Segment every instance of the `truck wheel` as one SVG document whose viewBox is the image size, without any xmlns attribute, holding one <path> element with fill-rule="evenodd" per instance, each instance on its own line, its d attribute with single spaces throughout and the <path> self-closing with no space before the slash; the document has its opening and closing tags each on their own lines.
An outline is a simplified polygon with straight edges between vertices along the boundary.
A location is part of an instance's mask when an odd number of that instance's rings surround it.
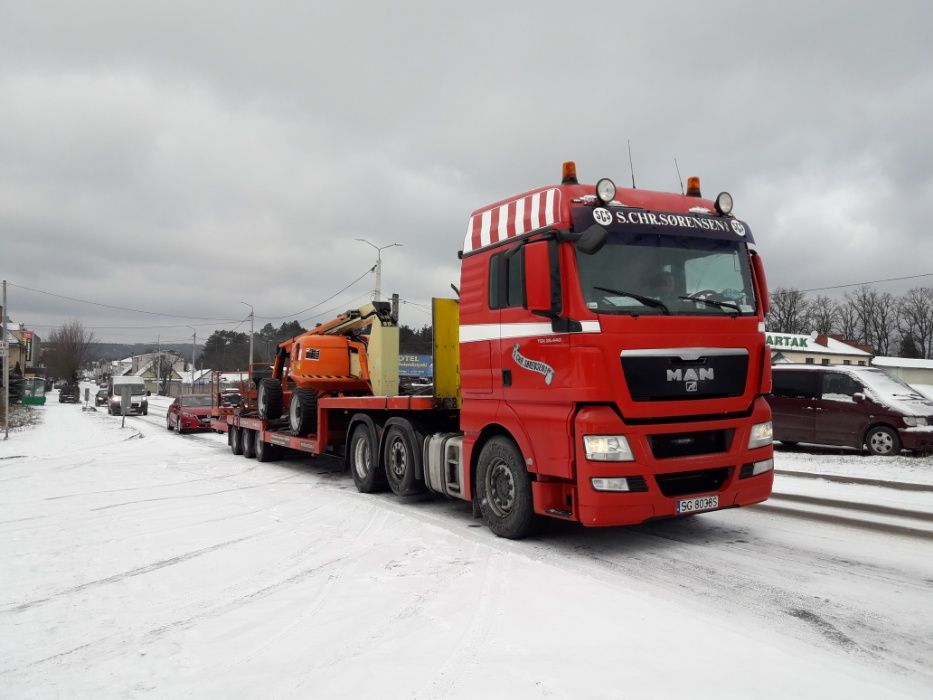
<svg viewBox="0 0 933 700">
<path fill-rule="evenodd" d="M 257 439 L 257 435 L 256 431 L 249 429 L 241 429 L 241 436 L 243 456 L 250 459 L 255 458 L 256 454 L 255 447 Z"/>
<path fill-rule="evenodd" d="M 317 394 L 314 390 L 300 389 L 295 389 L 289 403 L 289 424 L 293 434 L 301 436 L 311 434 L 317 429 Z"/>
<path fill-rule="evenodd" d="M 899 438 L 895 431 L 886 426 L 876 426 L 870 430 L 866 436 L 865 441 L 870 454 L 880 456 L 886 456 L 897 455 L 900 451 L 901 447 Z"/>
<path fill-rule="evenodd" d="M 261 419 L 268 420 L 276 420 L 281 417 L 283 404 L 283 397 L 281 384 L 278 380 L 270 378 L 264 378 L 260 380 L 257 393 L 257 410 Z"/>
<path fill-rule="evenodd" d="M 424 491 L 424 484 L 417 479 L 421 458 L 420 444 L 415 436 L 415 432 L 409 422 L 405 421 L 389 425 L 386 430 L 383 445 L 382 458 L 389 487 L 398 496 L 410 496 Z"/>
<path fill-rule="evenodd" d="M 531 479 L 525 467 L 523 457 L 513 442 L 504 436 L 496 436 L 489 440 L 483 447 L 479 457 L 476 478 L 476 494 L 484 520 L 492 532 L 498 536 L 510 539 L 521 539 L 533 533 L 536 523 L 533 507 Z"/>
<path fill-rule="evenodd" d="M 255 454 L 257 461 L 262 462 L 274 461 L 280 457 L 280 450 L 279 446 L 261 440 L 257 434 L 255 437 L 254 444 Z"/>
<path fill-rule="evenodd" d="M 362 493 L 371 493 L 384 490 L 386 482 L 385 472 L 378 463 L 378 449 L 376 439 L 369 425 L 360 421 L 354 428 L 350 439 L 347 459 L 351 474 L 358 491 Z"/>
<path fill-rule="evenodd" d="M 230 427 L 230 442 L 231 450 L 234 455 L 239 455 L 243 454 L 242 430 L 235 426 Z"/>
</svg>

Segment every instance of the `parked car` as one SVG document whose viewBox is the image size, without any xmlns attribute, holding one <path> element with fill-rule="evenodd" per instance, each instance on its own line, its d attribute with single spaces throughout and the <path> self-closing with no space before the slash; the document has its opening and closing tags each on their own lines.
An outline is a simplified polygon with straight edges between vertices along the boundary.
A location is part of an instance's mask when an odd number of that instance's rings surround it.
<svg viewBox="0 0 933 700">
<path fill-rule="evenodd" d="M 59 389 L 59 402 L 62 403 L 68 402 L 75 403 L 80 403 L 80 386 L 76 383 L 67 383 Z"/>
<path fill-rule="evenodd" d="M 796 365 L 778 365 L 773 368 L 773 390 L 767 398 L 773 413 L 774 438 L 786 445 L 794 445 L 800 442 L 860 448 L 866 447 L 869 453 L 876 455 L 896 455 L 903 449 L 914 451 L 933 450 L 933 403 L 896 377 L 879 368 L 841 365 L 824 366 Z"/>
<path fill-rule="evenodd" d="M 100 387 L 95 396 L 95 406 L 100 406 L 108 404 L 109 394 L 107 387 Z"/>
<path fill-rule="evenodd" d="M 180 434 L 189 430 L 204 429 L 210 429 L 210 421 L 212 409 L 211 395 L 189 395 L 176 398 L 169 406 L 166 415 L 166 426 L 168 430 L 174 430 Z"/>
</svg>

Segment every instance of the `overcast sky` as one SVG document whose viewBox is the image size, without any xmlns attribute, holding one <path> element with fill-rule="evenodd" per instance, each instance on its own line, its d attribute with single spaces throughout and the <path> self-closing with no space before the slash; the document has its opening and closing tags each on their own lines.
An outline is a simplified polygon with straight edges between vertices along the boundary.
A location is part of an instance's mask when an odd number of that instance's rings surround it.
<svg viewBox="0 0 933 700">
<path fill-rule="evenodd" d="M 10 316 L 47 337 L 50 328 L 77 317 L 104 341 L 185 341 L 196 327 L 201 342 L 215 327 L 234 328 L 254 306 L 258 326 L 298 318 L 305 326 L 363 302 L 373 287 L 374 250 L 354 238 L 404 246 L 384 250 L 383 291 L 402 295 L 402 322 L 418 327 L 429 322 L 428 301 L 459 282 L 457 253 L 472 209 L 533 187 L 559 182 L 561 161 L 575 159 L 582 182 L 606 176 L 630 185 L 626 140 L 631 140 L 638 187 L 676 192 L 675 156 L 683 176 L 700 175 L 706 197 L 726 189 L 734 195 L 736 215 L 750 223 L 765 259 L 770 284 L 804 289 L 933 272 L 933 118 L 933 2 L 534 2 L 528 3 L 362 2 L 0 2 L 0 276 L 19 286 L 8 289 Z M 35 293 L 21 287 L 191 319 L 119 311 Z M 933 283 L 932 276 L 878 287 L 893 294 Z M 345 293 L 297 316 L 289 316 L 331 296 L 362 275 Z"/>
</svg>

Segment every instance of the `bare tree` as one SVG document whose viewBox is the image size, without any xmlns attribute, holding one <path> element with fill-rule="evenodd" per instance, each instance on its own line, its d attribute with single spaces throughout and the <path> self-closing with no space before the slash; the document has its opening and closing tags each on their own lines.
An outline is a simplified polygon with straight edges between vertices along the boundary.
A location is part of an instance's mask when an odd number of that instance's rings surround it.
<svg viewBox="0 0 933 700">
<path fill-rule="evenodd" d="M 920 358 L 933 358 L 933 287 L 914 288 L 898 299 L 897 310 L 897 327 L 902 339 L 911 338 Z"/>
<path fill-rule="evenodd" d="M 854 306 L 849 304 L 848 300 L 836 304 L 836 310 L 837 328 L 839 335 L 848 340 L 857 340 L 859 332 L 858 316 Z"/>
<path fill-rule="evenodd" d="M 158 381 L 159 388 L 157 392 L 161 395 L 167 395 L 168 384 L 174 374 L 174 366 L 178 358 L 172 353 L 160 353 L 153 362 L 154 373 Z"/>
<path fill-rule="evenodd" d="M 809 318 L 811 330 L 813 330 L 820 334 L 830 335 L 836 332 L 838 328 L 838 308 L 835 302 L 825 295 L 818 295 L 809 304 Z"/>
<path fill-rule="evenodd" d="M 87 360 L 90 346 L 94 339 L 94 334 L 84 328 L 80 321 L 72 320 L 51 332 L 48 340 L 44 345 L 43 356 L 50 375 L 72 381 L 77 379 L 79 371 Z"/>
<path fill-rule="evenodd" d="M 797 334 L 809 333 L 809 305 L 804 292 L 791 288 L 776 288 L 771 295 L 770 310 L 767 319 L 767 326 L 769 330 L 779 332 Z"/>
<path fill-rule="evenodd" d="M 855 339 L 860 342 L 872 346 L 878 355 L 888 355 L 896 331 L 897 311 L 894 297 L 888 293 L 882 293 L 870 287 L 864 286 L 859 288 L 854 292 L 846 295 L 846 302 L 851 308 L 855 316 L 857 325 Z"/>
</svg>

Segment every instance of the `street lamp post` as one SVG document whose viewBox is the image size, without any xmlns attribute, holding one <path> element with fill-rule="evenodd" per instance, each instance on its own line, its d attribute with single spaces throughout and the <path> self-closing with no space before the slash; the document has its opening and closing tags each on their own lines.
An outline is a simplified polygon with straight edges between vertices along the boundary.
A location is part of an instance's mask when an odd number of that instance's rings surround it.
<svg viewBox="0 0 933 700">
<path fill-rule="evenodd" d="M 249 354 L 248 374 L 251 373 L 251 367 L 253 363 L 254 353 L 253 339 L 254 331 L 254 310 L 252 305 L 246 302 L 240 302 L 240 303 L 249 307 L 251 311 L 249 318 L 250 318 Z"/>
<path fill-rule="evenodd" d="M 366 244 L 377 250 L 377 260 L 375 276 L 375 292 L 374 297 L 376 301 L 381 301 L 381 272 L 382 268 L 381 259 L 381 251 L 385 249 L 398 246 L 402 248 L 402 244 L 396 242 L 386 245 L 380 247 L 363 238 L 356 238 L 355 240 Z"/>
</svg>

